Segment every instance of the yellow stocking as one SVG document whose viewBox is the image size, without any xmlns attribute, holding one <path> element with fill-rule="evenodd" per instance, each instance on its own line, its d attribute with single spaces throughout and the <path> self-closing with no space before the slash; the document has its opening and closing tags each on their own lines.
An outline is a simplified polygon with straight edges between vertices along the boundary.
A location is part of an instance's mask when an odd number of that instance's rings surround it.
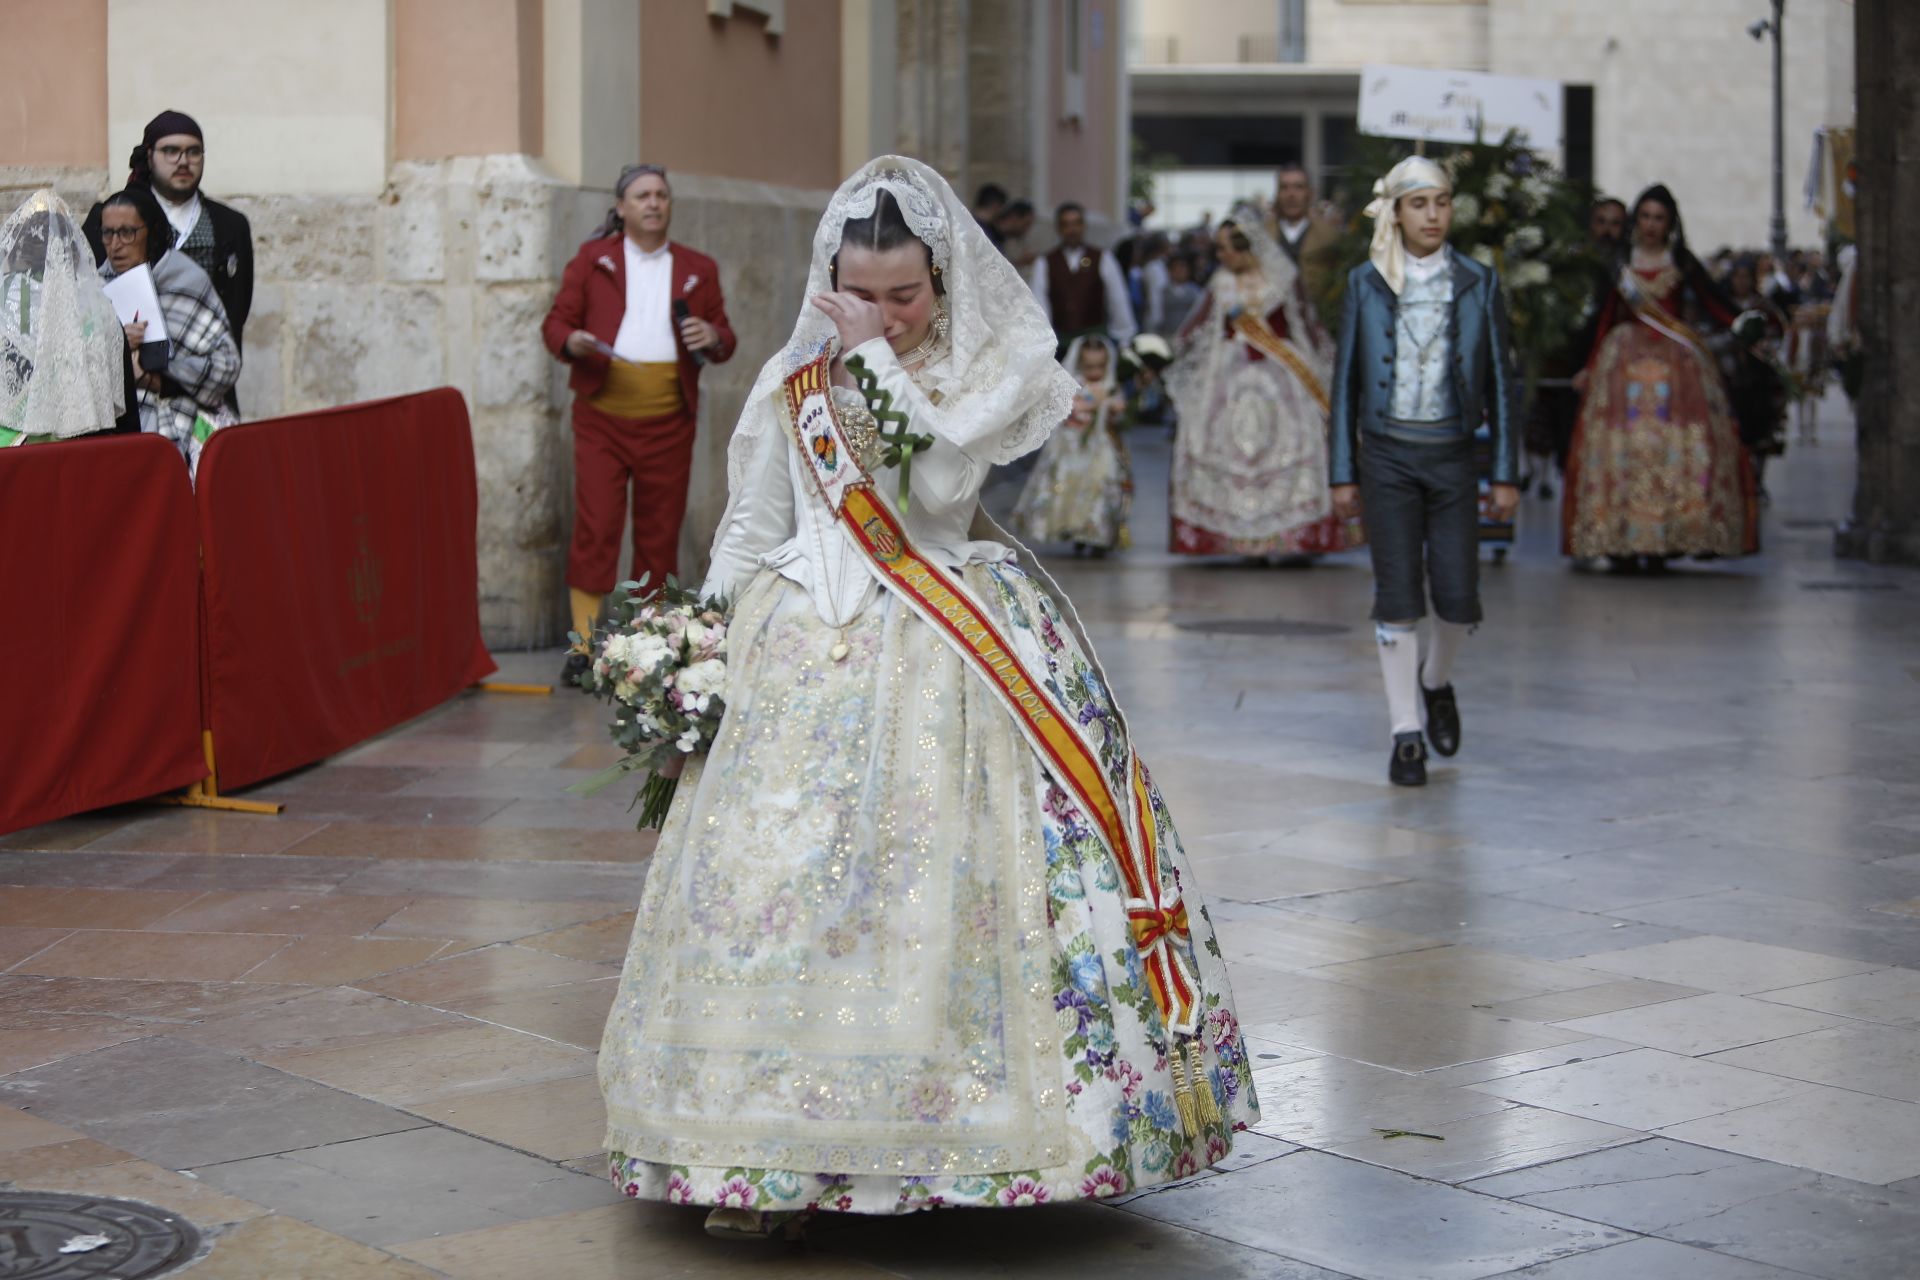
<svg viewBox="0 0 1920 1280">
<path fill-rule="evenodd" d="M 590 642 L 594 626 L 600 611 L 604 597 L 600 594 L 569 587 L 570 611 L 572 629 Z"/>
</svg>

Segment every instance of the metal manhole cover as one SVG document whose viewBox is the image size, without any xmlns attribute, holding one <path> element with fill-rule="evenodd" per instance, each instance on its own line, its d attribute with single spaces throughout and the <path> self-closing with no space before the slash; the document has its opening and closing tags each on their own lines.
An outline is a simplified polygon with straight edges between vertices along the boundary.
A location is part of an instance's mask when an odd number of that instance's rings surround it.
<svg viewBox="0 0 1920 1280">
<path fill-rule="evenodd" d="M 1352 628 L 1342 624 L 1276 619 L 1210 619 L 1177 622 L 1176 626 L 1181 630 L 1224 635 L 1275 637 L 1319 637 L 1345 633 Z"/>
<path fill-rule="evenodd" d="M 139 1280 L 160 1275 L 192 1259 L 199 1246 L 199 1234 L 184 1217 L 138 1202 L 56 1192 L 16 1191 L 0 1193 L 0 1280 L 90 1280 L 112 1276 L 116 1280 Z"/>
<path fill-rule="evenodd" d="M 1895 591 L 1899 590 L 1899 585 L 1891 582 L 1858 581 L 1810 581 L 1801 583 L 1804 590 L 1828 592 L 1864 592 Z"/>
</svg>

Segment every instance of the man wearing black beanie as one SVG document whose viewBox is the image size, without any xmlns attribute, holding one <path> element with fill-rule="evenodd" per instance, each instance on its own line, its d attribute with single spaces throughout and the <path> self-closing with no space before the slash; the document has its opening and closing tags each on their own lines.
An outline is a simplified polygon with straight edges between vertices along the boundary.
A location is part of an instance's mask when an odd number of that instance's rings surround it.
<svg viewBox="0 0 1920 1280">
<path fill-rule="evenodd" d="M 129 187 L 150 186 L 175 233 L 175 246 L 206 271 L 223 306 L 236 344 L 243 345 L 242 330 L 251 308 L 254 275 L 251 233 L 247 217 L 232 207 L 204 196 L 199 189 L 205 165 L 205 140 L 199 124 L 184 112 L 162 111 L 146 127 L 143 140 L 130 157 Z M 102 204 L 95 204 L 83 227 L 98 261 L 105 261 L 101 236 Z"/>
</svg>

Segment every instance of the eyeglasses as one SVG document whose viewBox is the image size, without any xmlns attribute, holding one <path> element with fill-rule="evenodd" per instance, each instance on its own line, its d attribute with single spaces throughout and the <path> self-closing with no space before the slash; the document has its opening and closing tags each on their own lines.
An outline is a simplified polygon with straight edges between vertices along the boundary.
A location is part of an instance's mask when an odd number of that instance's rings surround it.
<svg viewBox="0 0 1920 1280">
<path fill-rule="evenodd" d="M 161 159 L 171 163 L 178 163 L 184 160 L 196 162 L 203 160 L 205 155 L 205 146 L 189 146 L 167 145 L 155 148 L 155 154 Z"/>
<path fill-rule="evenodd" d="M 131 242 L 145 235 L 148 228 L 142 226 L 135 227 L 110 227 L 102 228 L 100 235 L 103 242 L 111 242 L 122 241 Z"/>
</svg>

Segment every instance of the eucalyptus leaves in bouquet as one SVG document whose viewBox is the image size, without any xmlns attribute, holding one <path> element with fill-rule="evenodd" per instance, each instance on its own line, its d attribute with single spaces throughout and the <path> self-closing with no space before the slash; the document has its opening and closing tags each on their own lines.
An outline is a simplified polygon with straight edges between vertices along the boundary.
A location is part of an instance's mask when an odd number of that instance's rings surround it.
<svg viewBox="0 0 1920 1280">
<path fill-rule="evenodd" d="M 1590 247 L 1591 189 L 1566 178 L 1553 164 L 1519 143 L 1511 132 L 1502 140 L 1452 148 L 1435 157 L 1453 180 L 1453 221 L 1448 240 L 1453 249 L 1499 271 L 1508 304 L 1516 354 L 1529 396 L 1543 364 L 1567 346 L 1587 321 L 1597 285 L 1607 269 Z M 1326 294 L 1317 300 L 1328 326 L 1338 323 L 1348 269 L 1367 260 L 1372 227 L 1369 220 L 1355 215 L 1334 250 Z M 1341 203 L 1354 211 L 1366 206 L 1372 181 L 1415 150 L 1412 143 L 1362 136 L 1361 154 Z"/>
<path fill-rule="evenodd" d="M 702 598 L 669 577 L 664 587 L 648 594 L 643 581 L 623 583 L 615 596 L 608 621 L 591 642 L 592 664 L 578 681 L 583 690 L 615 705 L 609 736 L 627 754 L 616 764 L 567 790 L 588 796 L 627 774 L 644 770 L 650 774 L 635 799 L 641 806 L 639 827 L 658 829 L 664 822 L 687 758 L 709 750 L 725 710 L 727 607 L 724 601 Z"/>
</svg>

